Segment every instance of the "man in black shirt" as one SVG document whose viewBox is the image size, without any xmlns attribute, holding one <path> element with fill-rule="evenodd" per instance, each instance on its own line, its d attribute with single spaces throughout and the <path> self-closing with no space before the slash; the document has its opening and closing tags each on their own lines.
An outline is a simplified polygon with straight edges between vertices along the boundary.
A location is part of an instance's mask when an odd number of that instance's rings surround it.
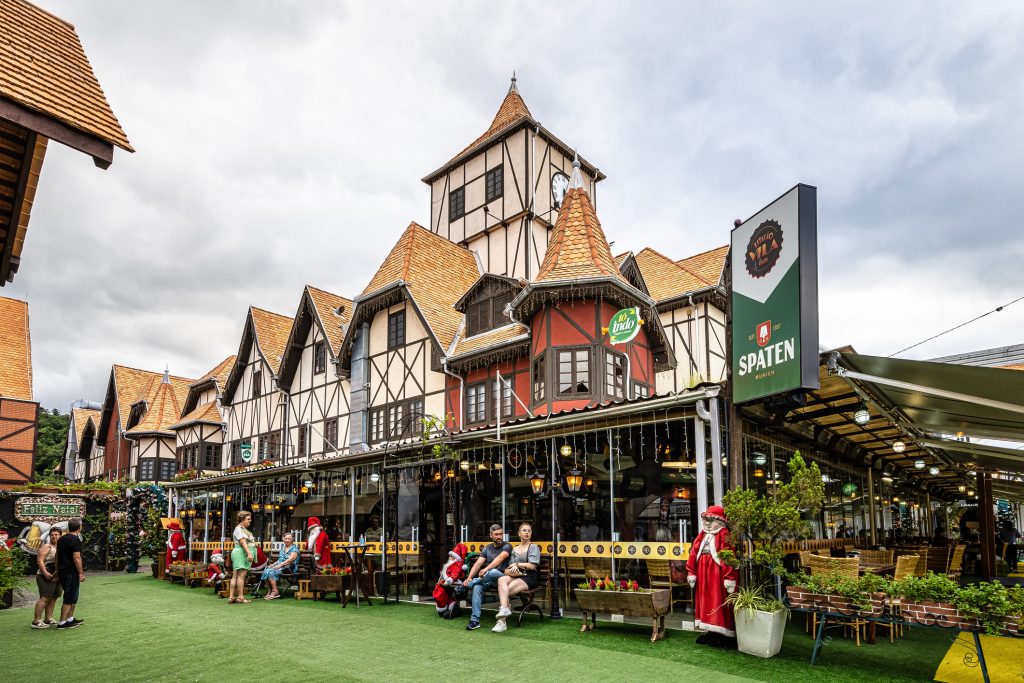
<svg viewBox="0 0 1024 683">
<path fill-rule="evenodd" d="M 58 630 L 78 627 L 84 621 L 73 616 L 79 595 L 79 584 L 85 580 L 84 570 L 81 555 L 82 544 L 80 535 L 82 521 L 76 518 L 68 522 L 69 533 L 61 537 L 57 544 L 56 557 L 57 573 L 64 593 Z"/>
<path fill-rule="evenodd" d="M 494 523 L 490 528 L 490 535 L 492 543 L 484 548 L 479 558 L 470 569 L 463 585 L 472 590 L 471 602 L 472 608 L 471 617 L 466 630 L 474 630 L 480 628 L 480 621 L 484 591 L 496 589 L 498 580 L 503 574 L 509 563 L 509 557 L 512 551 L 512 546 L 504 540 L 504 534 L 502 526 Z"/>
</svg>

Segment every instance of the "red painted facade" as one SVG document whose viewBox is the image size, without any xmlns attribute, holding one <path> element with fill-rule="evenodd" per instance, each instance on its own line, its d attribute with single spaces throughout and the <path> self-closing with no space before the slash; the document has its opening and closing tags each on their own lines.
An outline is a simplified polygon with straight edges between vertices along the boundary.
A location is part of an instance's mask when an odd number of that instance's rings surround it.
<svg viewBox="0 0 1024 683">
<path fill-rule="evenodd" d="M 609 398 L 605 392 L 606 380 L 605 349 L 628 357 L 629 380 L 625 386 L 626 397 L 632 397 L 634 387 L 644 387 L 649 395 L 654 393 L 655 383 L 654 357 L 644 327 L 629 344 L 614 346 L 601 331 L 618 309 L 606 301 L 580 300 L 541 308 L 530 318 L 531 338 L 528 356 L 466 371 L 461 384 L 457 378 L 449 376 L 446 381 L 446 404 L 449 417 L 449 429 L 472 428 L 486 423 L 468 421 L 463 411 L 464 388 L 488 381 L 488 397 L 487 424 L 494 424 L 494 395 L 491 389 L 497 371 L 513 383 L 515 393 L 534 416 L 555 413 L 620 400 Z M 591 391 L 587 397 L 559 398 L 556 391 L 558 369 L 554 366 L 559 348 L 589 348 L 589 380 Z M 545 376 L 546 384 L 544 400 L 534 402 L 532 370 L 534 360 L 545 354 Z M 517 401 L 513 400 L 513 416 L 503 416 L 503 421 L 522 417 L 527 413 Z"/>
</svg>

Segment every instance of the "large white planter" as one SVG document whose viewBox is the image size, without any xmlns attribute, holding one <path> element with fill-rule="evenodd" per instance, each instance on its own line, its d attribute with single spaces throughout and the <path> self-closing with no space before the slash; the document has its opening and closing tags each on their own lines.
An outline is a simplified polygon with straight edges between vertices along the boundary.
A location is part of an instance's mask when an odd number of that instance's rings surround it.
<svg viewBox="0 0 1024 683">
<path fill-rule="evenodd" d="M 784 634 L 786 622 L 786 611 L 767 612 L 747 609 L 736 609 L 735 614 L 736 628 L 738 649 L 742 652 L 764 658 L 773 657 L 780 651 Z"/>
</svg>

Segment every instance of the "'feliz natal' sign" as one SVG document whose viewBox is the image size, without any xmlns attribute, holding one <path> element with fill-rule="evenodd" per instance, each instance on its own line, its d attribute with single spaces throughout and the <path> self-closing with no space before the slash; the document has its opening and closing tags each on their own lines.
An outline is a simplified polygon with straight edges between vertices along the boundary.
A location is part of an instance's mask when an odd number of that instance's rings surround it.
<svg viewBox="0 0 1024 683">
<path fill-rule="evenodd" d="M 640 309 L 635 307 L 620 310 L 613 315 L 608 326 L 602 330 L 609 335 L 609 340 L 612 345 L 628 343 L 637 336 L 644 321 L 640 316 Z"/>
<path fill-rule="evenodd" d="M 796 186 L 732 231 L 732 393 L 734 402 L 741 403 L 800 388 L 819 388 L 818 361 L 817 269 L 816 256 L 816 188 L 802 184 Z"/>
<path fill-rule="evenodd" d="M 15 503 L 15 517 L 20 521 L 27 522 L 38 521 L 52 523 L 83 517 L 87 506 L 82 498 L 62 498 L 55 496 L 43 496 L 41 497 L 21 497 Z"/>
</svg>

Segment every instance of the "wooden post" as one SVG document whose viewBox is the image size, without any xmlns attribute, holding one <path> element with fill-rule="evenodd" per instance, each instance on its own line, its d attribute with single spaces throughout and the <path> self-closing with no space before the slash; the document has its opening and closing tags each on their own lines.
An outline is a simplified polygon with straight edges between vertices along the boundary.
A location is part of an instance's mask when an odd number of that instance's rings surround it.
<svg viewBox="0 0 1024 683">
<path fill-rule="evenodd" d="M 979 532 L 981 537 L 981 578 L 985 581 L 992 581 L 996 574 L 995 557 L 995 529 L 992 499 L 992 492 L 991 475 L 978 469 L 976 476 L 977 495 L 978 499 Z"/>
<path fill-rule="evenodd" d="M 724 396 L 726 408 L 726 425 L 728 432 L 728 451 L 727 455 L 729 470 L 728 488 L 731 490 L 743 488 L 744 481 L 743 434 L 742 421 L 738 408 L 733 402 L 731 388 L 733 372 L 732 363 L 733 339 L 732 290 L 732 255 L 731 250 L 727 254 L 724 271 L 724 276 L 726 292 L 726 384 Z"/>
</svg>

